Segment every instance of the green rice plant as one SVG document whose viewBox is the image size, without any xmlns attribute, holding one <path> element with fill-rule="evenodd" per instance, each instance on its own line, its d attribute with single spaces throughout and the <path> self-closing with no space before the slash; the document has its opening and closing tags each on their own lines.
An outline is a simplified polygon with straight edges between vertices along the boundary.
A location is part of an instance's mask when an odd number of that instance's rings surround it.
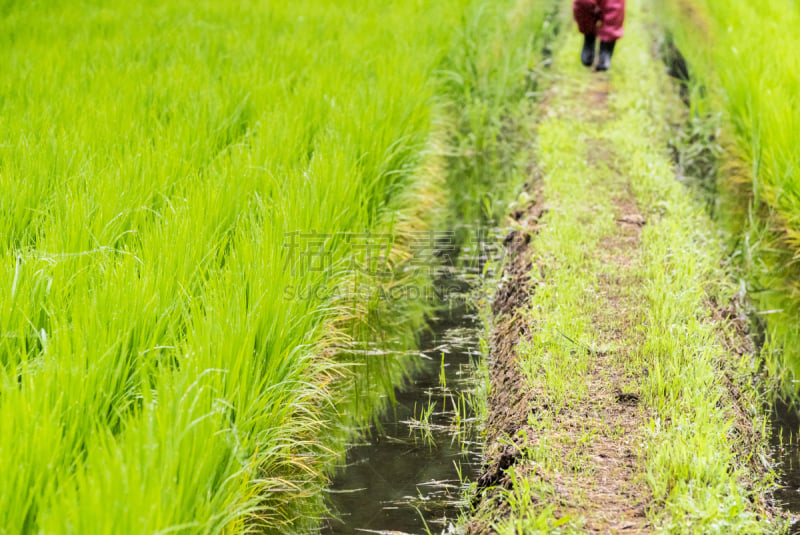
<svg viewBox="0 0 800 535">
<path fill-rule="evenodd" d="M 436 446 L 436 442 L 433 433 L 433 424 L 432 419 L 435 414 L 437 405 L 437 401 L 432 401 L 430 395 L 425 405 L 421 406 L 419 412 L 415 403 L 413 412 L 414 416 L 408 423 L 410 431 L 413 434 L 415 442 L 418 436 L 422 443 L 427 446 L 432 448 Z"/>
<path fill-rule="evenodd" d="M 470 225 L 493 226 L 505 215 L 508 203 L 516 197 L 528 176 L 529 146 L 533 127 L 529 120 L 541 79 L 547 68 L 547 48 L 559 29 L 556 14 L 559 3 L 554 1 L 517 0 L 509 11 L 497 3 L 488 3 L 465 19 L 458 36 L 461 54 L 448 57 L 441 74 L 448 92 L 451 96 L 454 121 L 450 128 L 453 140 L 448 155 L 448 184 L 450 188 L 450 227 L 456 230 L 459 244 L 470 238 Z M 498 16 L 502 18 L 502 24 L 490 23 Z"/>
<path fill-rule="evenodd" d="M 797 133 L 800 129 L 800 57 L 788 51 L 795 50 L 800 39 L 794 29 L 800 21 L 800 6 L 789 0 L 770 0 L 756 3 L 731 0 L 685 0 L 680 2 L 658 2 L 658 7 L 678 46 L 687 59 L 695 87 L 703 87 L 692 94 L 691 107 L 724 111 L 728 165 L 723 169 L 725 184 L 720 188 L 722 209 L 720 217 L 731 231 L 734 259 L 748 279 L 749 293 L 755 303 L 767 334 L 766 361 L 771 376 L 781 387 L 783 395 L 795 398 L 797 391 L 796 379 L 800 373 L 800 332 L 796 319 L 800 313 L 800 287 L 797 282 L 800 271 L 800 162 L 796 148 Z"/>
<path fill-rule="evenodd" d="M 718 90 L 716 95 L 725 106 L 732 126 L 752 166 L 752 186 L 755 199 L 765 201 L 785 219 L 786 231 L 795 246 L 800 246 L 798 231 L 800 227 L 800 183 L 797 172 L 797 157 L 794 147 L 795 134 L 800 126 L 800 114 L 796 106 L 800 87 L 800 58 L 792 54 L 776 54 L 776 49 L 789 50 L 799 42 L 792 25 L 800 21 L 800 10 L 796 3 L 786 0 L 771 0 L 757 4 L 730 0 L 714 1 L 693 0 L 672 4 L 673 15 L 680 17 L 683 25 L 674 28 L 682 52 L 688 56 L 693 75 L 715 83 L 711 87 Z M 700 36 L 695 30 L 700 26 L 707 32 Z"/>
</svg>

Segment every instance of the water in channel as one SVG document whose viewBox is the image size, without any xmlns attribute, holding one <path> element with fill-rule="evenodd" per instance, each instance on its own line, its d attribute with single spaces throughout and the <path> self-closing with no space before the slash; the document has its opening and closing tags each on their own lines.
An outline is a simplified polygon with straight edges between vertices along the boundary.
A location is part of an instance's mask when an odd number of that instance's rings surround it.
<svg viewBox="0 0 800 535">
<path fill-rule="evenodd" d="M 481 323 L 467 297 L 481 275 L 482 268 L 472 268 L 455 275 L 462 292 L 450 298 L 446 310 L 439 312 L 420 336 L 418 355 L 421 367 L 408 386 L 395 389 L 396 402 L 380 417 L 380 424 L 372 426 L 361 441 L 348 448 L 345 464 L 338 469 L 329 491 L 329 501 L 336 514 L 323 522 L 322 533 L 328 535 L 361 533 L 422 535 L 447 532 L 450 525 L 456 523 L 462 506 L 463 485 L 476 479 L 480 469 L 481 451 L 479 424 L 473 413 L 471 401 L 480 385 L 475 366 L 481 355 Z"/>
<path fill-rule="evenodd" d="M 462 305 L 433 322 L 421 342 L 421 369 L 409 386 L 396 392 L 396 404 L 382 416 L 380 426 L 374 426 L 362 441 L 349 447 L 345 465 L 338 470 L 330 490 L 330 499 L 337 516 L 326 520 L 322 534 L 378 533 L 409 534 L 439 533 L 457 520 L 462 492 L 462 479 L 474 480 L 480 465 L 480 448 L 477 442 L 475 421 L 468 398 L 473 395 L 477 386 L 473 370 L 474 360 L 480 357 L 480 343 L 477 319 Z"/>
</svg>

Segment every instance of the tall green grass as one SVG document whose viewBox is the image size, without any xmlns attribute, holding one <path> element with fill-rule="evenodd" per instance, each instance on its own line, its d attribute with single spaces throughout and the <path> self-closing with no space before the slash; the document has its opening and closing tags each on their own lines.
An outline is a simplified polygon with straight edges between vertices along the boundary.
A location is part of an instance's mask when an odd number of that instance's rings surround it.
<svg viewBox="0 0 800 535">
<path fill-rule="evenodd" d="M 2 2 L 0 16 L 0 242 L 0 533 L 216 533 L 251 529 L 298 532 L 315 527 L 327 467 L 342 451 L 343 396 L 355 393 L 341 378 L 353 372 L 332 354 L 334 347 L 375 328 L 375 303 L 351 303 L 333 297 L 287 298 L 286 288 L 334 287 L 354 280 L 343 232 L 376 233 L 425 228 L 437 203 L 445 110 L 451 99 L 440 72 L 462 64 L 464 21 L 480 20 L 492 29 L 508 25 L 515 4 L 520 18 L 537 6 L 507 0 L 488 6 L 471 0 L 373 2 L 304 0 L 284 4 L 260 0 L 135 2 L 100 0 L 80 2 Z M 296 231 L 327 234 L 328 269 L 291 271 L 286 234 Z"/>
<path fill-rule="evenodd" d="M 464 225 L 494 226 L 506 213 L 509 202 L 520 192 L 524 181 L 529 179 L 530 151 L 533 126 L 530 119 L 549 66 L 549 48 L 559 30 L 558 1 L 518 0 L 501 24 L 487 24 L 488 15 L 485 8 L 466 21 L 459 36 L 460 52 L 449 57 L 443 75 L 447 93 L 451 95 L 454 121 L 451 127 L 454 139 L 448 157 L 448 177 L 450 213 L 457 218 L 449 224 L 458 231 L 459 239 L 467 239 L 471 231 Z"/>
<path fill-rule="evenodd" d="M 712 110 L 724 111 L 727 131 L 733 142 L 731 159 L 745 161 L 745 166 L 728 165 L 726 181 L 721 189 L 728 207 L 721 215 L 734 235 L 738 260 L 750 278 L 750 292 L 765 323 L 768 336 L 768 352 L 774 356 L 767 359 L 772 376 L 778 379 L 785 395 L 794 396 L 798 390 L 795 381 L 800 375 L 800 328 L 796 322 L 800 311 L 800 286 L 798 282 L 800 251 L 800 157 L 795 147 L 800 125 L 800 55 L 794 53 L 800 43 L 796 29 L 800 23 L 800 5 L 789 0 L 768 0 L 756 3 L 731 0 L 685 0 L 680 2 L 657 3 L 682 53 L 687 57 L 695 87 L 692 104 L 696 115 Z"/>
</svg>

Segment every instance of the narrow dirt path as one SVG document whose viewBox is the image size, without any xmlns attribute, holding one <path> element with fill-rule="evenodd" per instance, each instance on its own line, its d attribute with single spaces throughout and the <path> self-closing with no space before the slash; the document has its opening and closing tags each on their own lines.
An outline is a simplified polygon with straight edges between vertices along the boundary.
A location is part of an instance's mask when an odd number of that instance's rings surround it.
<svg viewBox="0 0 800 535">
<path fill-rule="evenodd" d="M 650 55 L 640 2 L 634 1 L 631 45 L 642 48 L 616 60 L 623 75 L 590 74 L 577 65 L 578 38 L 571 35 L 554 60 L 554 83 L 542 100 L 536 155 L 540 176 L 533 180 L 530 193 L 535 202 L 514 216 L 519 228 L 505 240 L 510 256 L 493 308 L 495 318 L 490 347 L 490 389 L 486 439 L 486 466 L 478 482 L 468 534 L 538 532 L 647 533 L 660 529 L 684 531 L 760 532 L 773 516 L 763 497 L 765 466 L 752 463 L 754 453 L 764 456 L 763 440 L 755 430 L 762 421 L 753 391 L 739 366 L 746 366 L 751 353 L 733 347 L 723 334 L 731 332 L 710 302 L 729 298 L 720 255 L 708 235 L 710 225 L 673 177 L 659 120 L 666 124 L 667 97 L 655 93 L 666 80 Z M 746 346 L 745 332 L 739 332 L 738 346 Z"/>
<path fill-rule="evenodd" d="M 495 441 L 495 465 L 488 469 L 479 485 L 512 484 L 503 478 L 506 469 L 524 459 L 532 442 L 541 456 L 549 458 L 550 470 L 534 466 L 520 470 L 517 475 L 536 477 L 550 495 L 556 517 L 576 519 L 576 524 L 594 532 L 642 532 L 648 525 L 644 509 L 650 494 L 639 476 L 637 452 L 646 419 L 634 377 L 642 371 L 626 369 L 629 353 L 636 350 L 638 334 L 632 331 L 640 312 L 641 296 L 636 295 L 641 227 L 644 223 L 627 179 L 614 168 L 615 152 L 602 133 L 610 121 L 605 78 L 596 78 L 586 85 L 567 87 L 566 96 L 557 94 L 565 88 L 554 88 L 548 100 L 550 106 L 567 105 L 559 111 L 557 123 L 542 125 L 542 135 L 565 133 L 569 121 L 581 121 L 592 126 L 568 151 L 582 147 L 581 172 L 571 173 L 569 179 L 555 183 L 552 175 L 546 178 L 522 223 L 527 230 L 510 235 L 508 246 L 513 258 L 507 271 L 510 281 L 499 291 L 494 312 L 501 315 L 493 339 L 493 384 L 491 405 L 498 408 L 489 418 L 489 437 Z M 532 367 L 532 361 L 542 359 L 541 350 L 551 353 L 545 357 L 575 365 L 558 377 L 547 373 L 553 362 L 541 362 Z M 567 311 L 584 324 L 579 333 L 560 321 L 559 311 Z M 544 269 L 531 281 L 534 257 Z M 533 301 L 534 310 L 527 308 L 532 293 L 542 297 Z M 590 238 L 575 242 L 568 235 Z M 580 104 L 587 100 L 593 104 L 587 109 Z M 566 156 L 552 151 L 548 157 Z M 532 243 L 530 236 L 542 232 Z M 572 197 L 565 207 L 564 196 Z"/>
</svg>

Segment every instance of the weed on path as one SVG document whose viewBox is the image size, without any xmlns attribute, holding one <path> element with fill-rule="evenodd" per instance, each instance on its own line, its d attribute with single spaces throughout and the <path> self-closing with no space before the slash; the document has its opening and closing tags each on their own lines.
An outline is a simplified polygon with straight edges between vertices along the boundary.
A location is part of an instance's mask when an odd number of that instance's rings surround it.
<svg viewBox="0 0 800 535">
<path fill-rule="evenodd" d="M 639 533 L 665 530 L 680 533 L 769 532 L 779 527 L 768 497 L 769 467 L 753 458 L 767 459 L 758 394 L 750 382 L 754 358 L 746 343 L 737 348 L 728 334 L 734 329 L 713 303 L 729 303 L 734 293 L 722 266 L 722 249 L 700 207 L 675 178 L 664 133 L 668 103 L 680 97 L 651 54 L 646 24 L 650 16 L 642 2 L 631 2 L 628 34 L 610 76 L 581 71 L 574 53 L 579 47 L 576 35 L 568 38 L 554 59 L 554 83 L 542 101 L 536 158 L 543 175 L 540 189 L 532 192 L 537 206 L 547 206 L 510 243 L 515 256 L 506 269 L 516 292 L 498 294 L 490 368 L 492 373 L 484 473 L 479 483 L 467 532 L 508 534 L 547 532 Z M 532 236 L 519 247 L 519 236 Z"/>
</svg>

